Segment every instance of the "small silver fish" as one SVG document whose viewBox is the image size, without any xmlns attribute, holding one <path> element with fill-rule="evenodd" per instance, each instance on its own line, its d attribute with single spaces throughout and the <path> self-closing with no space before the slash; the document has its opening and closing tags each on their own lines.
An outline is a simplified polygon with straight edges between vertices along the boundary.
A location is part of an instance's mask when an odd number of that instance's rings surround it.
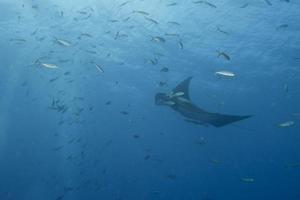
<svg viewBox="0 0 300 200">
<path fill-rule="evenodd" d="M 95 65 L 99 72 L 104 73 L 104 70 L 103 69 L 99 64 L 95 63 Z"/>
<path fill-rule="evenodd" d="M 171 3 L 167 4 L 167 6 L 175 6 L 179 4 L 176 2 Z"/>
<path fill-rule="evenodd" d="M 218 57 L 222 57 L 221 56 L 225 58 L 225 59 L 229 61 L 230 60 L 230 56 L 226 53 L 225 52 L 221 52 L 217 50 L 218 56 Z"/>
<path fill-rule="evenodd" d="M 64 46 L 68 47 L 71 46 L 71 43 L 65 40 L 60 39 L 56 39 L 56 42 L 61 45 Z"/>
<path fill-rule="evenodd" d="M 176 92 L 176 94 L 175 92 L 173 96 L 176 97 L 182 96 L 186 93 L 182 92 Z"/>
<path fill-rule="evenodd" d="M 159 43 L 165 43 L 166 40 L 164 38 L 157 36 L 153 37 L 152 36 L 152 41 Z"/>
<path fill-rule="evenodd" d="M 181 36 L 179 34 L 175 33 L 165 33 L 165 36 L 177 37 Z"/>
<path fill-rule="evenodd" d="M 284 90 L 287 94 L 289 91 L 289 89 L 288 84 L 284 84 Z"/>
<path fill-rule="evenodd" d="M 241 178 L 241 182 L 242 181 L 246 183 L 254 183 L 255 179 L 254 181 L 254 178 L 244 177 L 245 178 Z"/>
<path fill-rule="evenodd" d="M 167 105 L 171 105 L 170 106 L 177 104 L 175 102 L 171 101 L 170 101 L 163 102 Z"/>
<path fill-rule="evenodd" d="M 58 66 L 54 64 L 46 63 L 41 63 L 42 66 L 46 68 L 54 69 L 58 68 Z"/>
<path fill-rule="evenodd" d="M 228 71 L 219 71 L 215 72 L 215 75 L 225 77 L 227 77 L 231 78 L 235 76 L 236 75 L 232 72 Z"/>
<path fill-rule="evenodd" d="M 133 13 L 136 13 L 144 15 L 149 15 L 149 13 L 144 11 L 138 10 L 134 10 Z"/>
<path fill-rule="evenodd" d="M 151 18 L 147 17 L 145 17 L 145 19 L 155 24 L 157 24 L 159 23 L 155 20 Z"/>
<path fill-rule="evenodd" d="M 174 21 L 171 21 L 167 22 L 168 24 L 180 26 L 180 23 Z"/>
<path fill-rule="evenodd" d="M 180 97 L 184 95 L 184 94 L 185 93 L 180 91 L 175 93 L 172 91 L 168 94 L 166 95 L 170 98 L 176 97 Z"/>
<path fill-rule="evenodd" d="M 267 5 L 272 6 L 272 4 L 269 0 L 265 0 L 266 4 L 269 4 Z"/>
<path fill-rule="evenodd" d="M 184 47 L 182 41 L 179 41 L 178 43 L 181 50 L 183 50 Z"/>
<path fill-rule="evenodd" d="M 285 122 L 280 123 L 279 122 L 278 127 L 283 128 L 290 127 L 295 125 L 295 122 L 293 121 L 287 121 Z"/>
<path fill-rule="evenodd" d="M 122 7 L 128 4 L 129 3 L 131 2 L 129 1 L 127 1 L 119 5 L 119 7 Z"/>
<path fill-rule="evenodd" d="M 288 28 L 288 24 L 283 24 L 277 27 L 276 26 L 276 30 L 279 30 Z"/>
<path fill-rule="evenodd" d="M 25 39 L 17 38 L 11 38 L 10 41 L 13 42 L 13 41 L 18 42 L 26 42 L 26 40 Z"/>
<path fill-rule="evenodd" d="M 191 101 L 183 97 L 179 96 L 177 99 L 181 102 L 187 103 L 191 103 L 189 102 Z"/>
<path fill-rule="evenodd" d="M 217 27 L 217 32 L 218 30 L 221 34 L 222 33 L 226 35 L 229 35 L 229 33 L 223 30 L 218 26 Z"/>
<path fill-rule="evenodd" d="M 199 3 L 205 4 L 213 8 L 217 8 L 217 6 L 207 1 L 203 0 L 198 0 L 200 1 L 195 1 L 192 3 L 197 4 L 201 4 Z"/>
</svg>

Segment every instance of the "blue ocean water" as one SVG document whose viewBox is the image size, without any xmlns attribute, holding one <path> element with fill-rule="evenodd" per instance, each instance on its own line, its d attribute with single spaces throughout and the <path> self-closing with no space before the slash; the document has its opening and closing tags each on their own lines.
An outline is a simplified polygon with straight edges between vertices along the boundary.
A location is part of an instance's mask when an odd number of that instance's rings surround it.
<svg viewBox="0 0 300 200">
<path fill-rule="evenodd" d="M 0 200 L 80 200 L 84 199 L 99 200 L 225 200 L 281 199 L 300 200 L 300 105 L 300 2 L 295 0 L 142 0 L 47 0 L 0 0 Z M 155 105 L 155 95 L 160 92 L 169 94 L 177 85 L 191 75 L 189 96 L 194 104 L 209 112 L 234 115 L 252 115 L 252 117 L 220 127 L 215 127 L 210 124 L 189 123 L 184 116 L 167 106 Z"/>
</svg>

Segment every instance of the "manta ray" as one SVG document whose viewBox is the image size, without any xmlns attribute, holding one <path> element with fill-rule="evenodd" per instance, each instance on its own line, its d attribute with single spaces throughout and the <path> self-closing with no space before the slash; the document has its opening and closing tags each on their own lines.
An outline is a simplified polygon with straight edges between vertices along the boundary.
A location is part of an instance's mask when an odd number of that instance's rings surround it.
<svg viewBox="0 0 300 200">
<path fill-rule="evenodd" d="M 229 124 L 242 120 L 249 118 L 251 115 L 240 116 L 236 115 L 230 115 L 217 113 L 209 112 L 197 106 L 191 101 L 189 93 L 189 87 L 192 77 L 189 77 L 183 81 L 174 88 L 171 92 L 167 93 L 157 93 L 155 96 L 155 101 L 156 105 L 163 105 L 171 107 L 174 110 L 178 112 L 185 117 L 185 121 L 192 123 L 197 124 L 208 126 L 211 125 L 215 127 L 222 127 Z"/>
</svg>

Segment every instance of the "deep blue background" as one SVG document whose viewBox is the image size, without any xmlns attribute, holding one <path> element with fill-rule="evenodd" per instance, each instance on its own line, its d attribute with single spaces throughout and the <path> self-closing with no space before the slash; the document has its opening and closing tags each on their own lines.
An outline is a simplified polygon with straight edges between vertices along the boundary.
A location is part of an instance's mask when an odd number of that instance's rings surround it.
<svg viewBox="0 0 300 200">
<path fill-rule="evenodd" d="M 178 1 L 176 6 L 167 6 L 176 1 L 162 0 L 132 0 L 121 6 L 126 1 L 116 0 L 46 0 L 0 0 L 0 200 L 63 200 L 100 199 L 131 200 L 138 199 L 207 200 L 300 199 L 300 133 L 299 129 L 300 107 L 300 1 L 269 0 L 272 5 L 263 0 L 244 1 L 236 0 L 209 0 L 218 8 L 214 8 L 204 3 L 197 4 L 186 0 Z M 191 85 L 191 99 L 199 106 L 209 111 L 240 115 L 253 114 L 252 118 L 220 128 L 199 126 L 185 122 L 181 116 L 170 109 L 154 105 L 154 95 L 158 92 L 167 92 L 188 76 L 194 76 Z M 233 71 L 237 76 L 232 79 L 218 79 L 214 73 L 219 70 Z M 49 108 L 53 100 L 59 100 L 59 104 L 69 108 L 64 114 Z M 55 63 L 59 69 L 47 69 L 36 63 L 37 59 L 45 63 Z M 286 121 L 295 121 L 295 126 L 279 129 L 278 124 Z M 224 51 L 231 57 L 230 62 L 218 56 L 216 50 Z M 142 14 L 133 11 L 146 11 L 158 24 L 152 23 Z M 55 38 L 69 41 L 72 46 L 66 47 L 58 44 Z M 164 37 L 166 43 L 157 43 L 150 39 L 156 36 Z M 99 73 L 93 62 L 103 66 L 104 73 Z M 245 183 L 242 178 L 254 178 L 254 183 Z M 159 87 L 159 81 L 167 81 L 167 86 Z M 161 72 L 161 67 L 168 67 L 170 72 Z M 166 32 L 180 35 L 167 37 Z M 115 39 L 118 30 L 123 36 Z M 169 24 L 170 21 L 177 21 L 180 25 Z M 158 61 L 154 66 L 150 59 Z M 87 32 L 91 37 L 80 35 Z M 129 115 L 120 114 L 125 110 Z M 180 49 L 179 40 L 184 47 Z"/>
</svg>

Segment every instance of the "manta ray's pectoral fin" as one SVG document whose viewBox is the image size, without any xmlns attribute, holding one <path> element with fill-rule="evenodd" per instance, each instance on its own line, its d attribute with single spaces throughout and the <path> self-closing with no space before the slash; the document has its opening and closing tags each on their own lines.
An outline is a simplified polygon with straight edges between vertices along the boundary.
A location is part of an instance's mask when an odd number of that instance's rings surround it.
<svg viewBox="0 0 300 200">
<path fill-rule="evenodd" d="M 187 100 L 190 100 L 189 92 L 189 88 L 190 82 L 192 78 L 193 77 L 189 77 L 187 78 L 175 87 L 172 91 L 173 94 L 180 93 L 182 92 L 183 94 L 181 97 Z"/>
<path fill-rule="evenodd" d="M 230 115 L 226 115 L 215 113 L 213 115 L 212 113 L 212 118 L 208 120 L 208 123 L 211 124 L 216 127 L 221 127 L 238 121 L 246 119 L 250 117 L 251 117 L 251 115 L 245 116 Z"/>
</svg>

